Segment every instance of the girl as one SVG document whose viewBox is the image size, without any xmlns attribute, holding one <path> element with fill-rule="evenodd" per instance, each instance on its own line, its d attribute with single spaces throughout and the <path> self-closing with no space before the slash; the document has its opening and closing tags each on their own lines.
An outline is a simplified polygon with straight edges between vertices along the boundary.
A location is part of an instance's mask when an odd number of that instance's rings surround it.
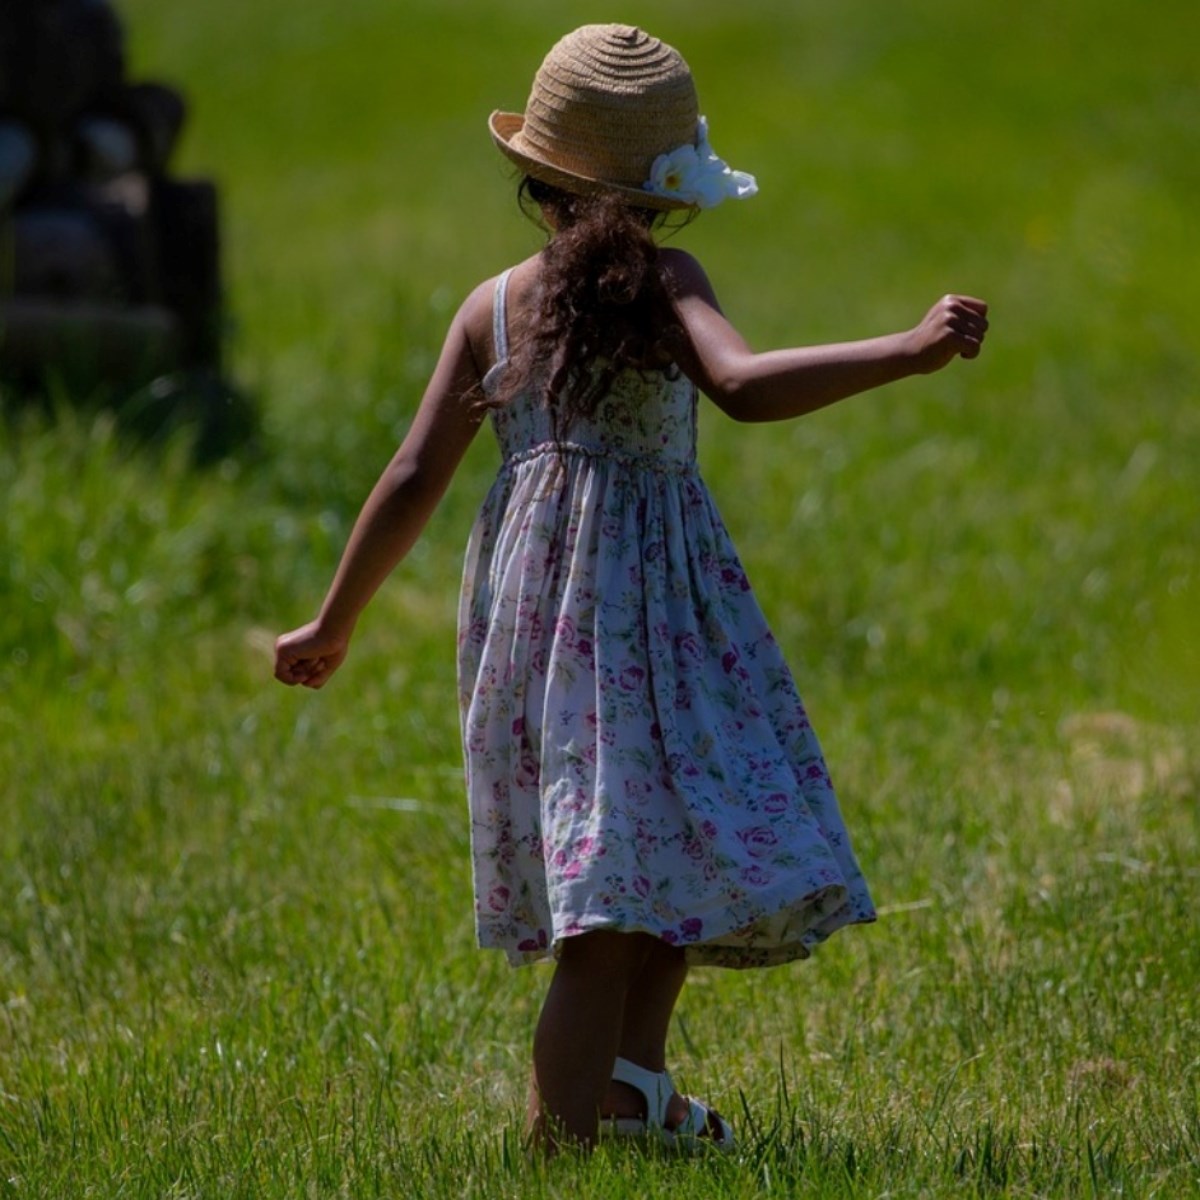
<svg viewBox="0 0 1200 1200">
<path fill-rule="evenodd" d="M 494 113 L 489 124 L 496 146 L 523 170 L 522 195 L 539 208 L 550 235 L 544 250 L 473 291 L 456 315 L 411 430 L 364 505 L 317 619 L 277 640 L 275 677 L 319 689 L 342 663 L 365 604 L 417 539 L 486 412 L 504 459 L 468 542 L 459 621 L 459 684 L 480 945 L 503 949 L 514 964 L 552 958 L 556 968 L 535 1033 L 529 1128 L 541 1145 L 592 1144 L 600 1131 L 652 1134 L 674 1144 L 732 1146 L 731 1129 L 713 1110 L 677 1094 L 665 1069 L 667 1026 L 689 966 L 761 967 L 801 958 L 838 928 L 875 919 L 818 744 L 788 670 L 695 465 L 696 395 L 701 391 L 739 422 L 791 419 L 892 380 L 978 355 L 987 325 L 982 301 L 945 296 L 913 330 L 861 342 L 755 354 L 723 315 L 701 266 L 683 251 L 658 249 L 651 233 L 663 217 L 753 195 L 757 185 L 712 152 L 688 66 L 674 50 L 634 27 L 586 25 L 559 41 L 538 70 L 524 114 Z"/>
</svg>

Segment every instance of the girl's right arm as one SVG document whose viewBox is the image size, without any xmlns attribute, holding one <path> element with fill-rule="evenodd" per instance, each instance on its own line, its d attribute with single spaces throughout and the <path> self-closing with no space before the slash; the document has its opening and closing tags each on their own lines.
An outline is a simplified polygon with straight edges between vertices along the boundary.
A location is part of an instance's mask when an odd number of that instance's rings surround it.
<svg viewBox="0 0 1200 1200">
<path fill-rule="evenodd" d="M 988 325 L 986 302 L 969 297 L 948 294 L 936 303 L 913 330 L 860 341 L 755 353 L 724 316 L 702 267 L 690 255 L 675 249 L 662 252 L 667 285 L 686 337 L 676 357 L 697 386 L 730 416 L 743 421 L 772 421 L 800 416 L 856 394 L 914 374 L 938 371 L 955 357 L 974 358 L 979 354 Z"/>
<path fill-rule="evenodd" d="M 276 639 L 275 678 L 286 684 L 320 688 L 344 661 L 357 619 L 385 578 L 413 546 L 442 496 L 482 420 L 477 398 L 480 375 L 471 347 L 471 332 L 490 320 L 491 288 L 485 283 L 470 296 L 452 321 L 438 362 L 410 430 L 363 505 L 317 619 Z"/>
</svg>

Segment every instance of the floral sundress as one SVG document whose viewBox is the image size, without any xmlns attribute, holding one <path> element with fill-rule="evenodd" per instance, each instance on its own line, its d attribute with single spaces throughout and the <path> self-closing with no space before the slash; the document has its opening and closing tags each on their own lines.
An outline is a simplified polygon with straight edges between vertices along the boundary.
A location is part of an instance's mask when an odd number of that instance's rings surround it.
<svg viewBox="0 0 1200 1200">
<path fill-rule="evenodd" d="M 546 406 L 523 396 L 491 413 L 503 460 L 469 537 L 459 615 L 459 698 L 469 800 L 477 934 L 481 947 L 502 949 L 514 965 L 552 958 L 564 938 L 597 929 L 644 931 L 684 949 L 691 965 L 763 967 L 802 957 L 840 927 L 875 920 L 871 899 L 848 837 L 821 750 L 780 649 L 766 624 L 735 550 L 696 467 L 696 388 L 679 372 L 618 375 L 594 414 L 555 436 Z M 506 273 L 497 281 L 494 304 L 496 363 L 483 385 L 490 391 L 507 356 Z"/>
</svg>

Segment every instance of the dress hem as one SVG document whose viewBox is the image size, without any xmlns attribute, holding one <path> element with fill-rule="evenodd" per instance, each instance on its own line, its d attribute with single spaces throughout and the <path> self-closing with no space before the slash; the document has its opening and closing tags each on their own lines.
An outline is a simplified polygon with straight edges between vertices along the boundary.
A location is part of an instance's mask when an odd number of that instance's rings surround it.
<svg viewBox="0 0 1200 1200">
<path fill-rule="evenodd" d="M 544 945 L 523 949 L 513 946 L 510 939 L 487 936 L 486 931 L 477 927 L 477 942 L 480 949 L 502 951 L 513 968 L 556 961 L 562 945 L 569 938 L 603 930 L 626 933 L 643 933 L 683 949 L 688 967 L 713 967 L 725 969 L 749 969 L 770 967 L 808 958 L 814 948 L 842 929 L 852 926 L 873 924 L 879 919 L 873 910 L 853 914 L 844 909 L 812 925 L 796 938 L 767 946 L 741 945 L 727 941 L 730 932 L 697 942 L 671 942 L 662 937 L 663 930 L 609 920 L 583 925 L 576 922 L 575 927 Z"/>
</svg>

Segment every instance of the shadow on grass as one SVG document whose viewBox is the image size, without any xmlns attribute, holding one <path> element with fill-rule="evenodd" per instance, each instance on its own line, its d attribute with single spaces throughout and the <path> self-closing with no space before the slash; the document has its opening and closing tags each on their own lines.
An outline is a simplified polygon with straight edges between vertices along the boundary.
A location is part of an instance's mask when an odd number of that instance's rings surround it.
<svg viewBox="0 0 1200 1200">
<path fill-rule="evenodd" d="M 133 445 L 154 449 L 183 439 L 189 446 L 193 463 L 202 468 L 228 458 L 257 459 L 263 452 L 260 412 L 255 400 L 216 370 L 206 368 L 175 371 L 134 383 L 95 382 L 84 374 L 56 368 L 33 377 L 0 380 L 0 411 L 9 425 L 30 411 L 54 422 L 62 412 L 112 413 L 120 436 Z"/>
</svg>

